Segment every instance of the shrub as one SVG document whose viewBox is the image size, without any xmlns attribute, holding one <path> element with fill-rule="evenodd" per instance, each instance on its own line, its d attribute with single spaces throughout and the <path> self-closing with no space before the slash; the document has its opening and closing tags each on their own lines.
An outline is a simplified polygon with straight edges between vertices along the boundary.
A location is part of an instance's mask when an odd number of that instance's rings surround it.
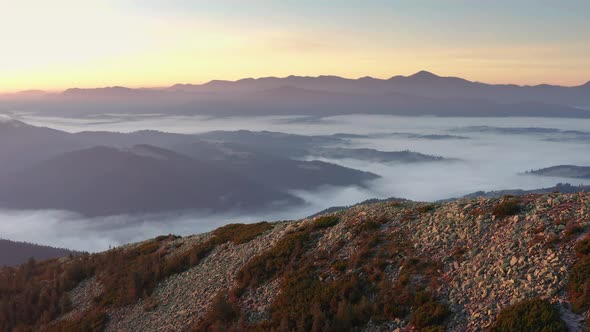
<svg viewBox="0 0 590 332">
<path fill-rule="evenodd" d="M 376 223 L 380 224 L 384 224 L 388 222 L 389 220 L 389 219 L 386 214 L 380 214 L 375 220 Z"/>
<path fill-rule="evenodd" d="M 452 251 L 451 254 L 451 258 L 452 256 L 455 260 L 460 261 L 462 260 L 466 252 L 467 252 L 465 247 L 461 246 L 455 246 Z"/>
<path fill-rule="evenodd" d="M 416 327 L 421 330 L 427 327 L 431 329 L 441 327 L 444 329 L 443 324 L 445 320 L 449 314 L 447 307 L 430 299 L 428 301 L 416 307 L 412 312 L 410 319 L 410 323 Z"/>
<path fill-rule="evenodd" d="M 174 255 L 166 255 L 164 242 L 175 239 L 174 237 L 167 237 L 163 242 L 152 240 L 144 243 L 132 250 L 115 250 L 107 252 L 103 255 L 98 263 L 101 273 L 98 277 L 105 289 L 99 298 L 99 304 L 103 307 L 119 307 L 135 303 L 140 298 L 146 298 L 150 296 L 158 283 L 172 275 L 182 272 L 196 265 L 215 247 L 217 240 L 213 237 L 206 241 L 198 243 L 188 250 Z"/>
<path fill-rule="evenodd" d="M 232 330 L 235 323 L 241 316 L 240 308 L 236 305 L 229 302 L 228 303 L 227 296 L 224 292 L 220 292 L 214 299 L 209 310 L 206 314 L 193 328 L 194 331 L 225 331 Z"/>
<path fill-rule="evenodd" d="M 545 238 L 544 236 L 540 234 L 536 234 L 529 242 L 528 244 L 529 248 L 530 248 L 536 245 L 537 244 L 542 242 Z"/>
<path fill-rule="evenodd" d="M 249 242 L 263 233 L 273 228 L 273 225 L 267 222 L 259 222 L 261 223 L 249 224 L 229 224 L 219 228 L 213 231 L 213 235 L 217 237 L 217 242 L 219 243 L 232 242 L 236 244 L 243 244 Z"/>
<path fill-rule="evenodd" d="M 38 262 L 32 259 L 28 262 L 18 267 L 5 267 L 0 270 L 0 331 L 31 330 L 42 330 L 41 326 L 50 322 L 59 316 L 68 312 L 71 308 L 71 302 L 66 292 L 71 290 L 82 280 L 94 274 L 93 258 L 87 254 L 73 258 L 64 265 L 57 260 Z"/>
<path fill-rule="evenodd" d="M 554 233 L 550 233 L 546 235 L 545 246 L 547 248 L 553 248 L 559 241 L 559 237 Z"/>
<path fill-rule="evenodd" d="M 580 234 L 584 231 L 584 227 L 579 223 L 574 221 L 569 221 L 571 222 L 568 222 L 566 227 L 564 231 L 564 235 L 567 237 L 571 237 Z"/>
<path fill-rule="evenodd" d="M 174 240 L 180 238 L 182 238 L 181 237 L 177 235 L 170 234 L 168 235 L 162 235 L 155 238 L 154 240 L 161 242 L 165 240 Z"/>
<path fill-rule="evenodd" d="M 293 261 L 300 259 L 303 255 L 305 251 L 305 246 L 309 239 L 309 229 L 308 229 L 286 235 L 277 242 L 274 247 L 255 257 L 251 260 L 239 271 L 237 276 L 238 286 L 234 291 L 235 295 L 239 295 L 247 287 L 254 287 L 270 279 L 280 272 L 285 270 L 288 264 Z"/>
<path fill-rule="evenodd" d="M 153 253 L 159 249 L 161 244 L 160 245 L 160 241 L 154 240 L 150 240 L 140 244 L 138 248 L 132 251 L 135 254 L 139 256 L 142 255 L 147 255 Z"/>
<path fill-rule="evenodd" d="M 281 292 L 271 305 L 271 320 L 267 323 L 268 327 L 286 324 L 286 330 L 308 331 L 312 330 L 345 331 L 364 326 L 371 316 L 371 310 L 367 294 L 366 284 L 356 276 L 347 276 L 341 279 L 328 282 L 323 282 L 318 279 L 313 266 L 307 264 L 293 273 L 288 275 L 281 284 Z"/>
<path fill-rule="evenodd" d="M 508 197 L 504 197 L 501 202 L 498 203 L 493 207 L 492 214 L 498 218 L 503 218 L 509 216 L 515 215 L 520 211 L 519 202 L 517 198 Z"/>
<path fill-rule="evenodd" d="M 590 234 L 588 234 L 582 239 L 576 243 L 575 248 L 576 253 L 580 255 L 590 255 Z"/>
<path fill-rule="evenodd" d="M 237 284 L 227 301 L 225 296 L 216 300 L 203 320 L 196 325 L 195 330 L 224 331 L 239 331 L 243 330 L 264 331 L 269 330 L 292 331 L 346 331 L 363 330 L 371 320 L 377 324 L 397 318 L 407 319 L 412 311 L 414 324 L 424 331 L 444 331 L 444 322 L 448 313 L 447 307 L 436 301 L 431 293 L 422 290 L 438 288 L 437 279 L 440 266 L 415 255 L 415 250 L 404 233 L 384 233 L 378 223 L 370 221 L 356 225 L 353 229 L 357 234 L 358 242 L 353 253 L 348 259 L 339 260 L 335 251 L 308 252 L 307 248 L 312 241 L 321 234 L 318 229 L 334 226 L 336 218 L 322 219 L 318 228 L 316 223 L 284 236 L 273 247 L 252 259 L 237 273 Z M 238 306 L 239 298 L 247 288 L 252 289 L 280 275 L 280 290 L 269 306 L 270 319 L 249 324 L 245 323 L 246 318 Z M 392 266 L 403 266 L 401 277 L 394 283 L 387 277 L 386 270 Z"/>
<path fill-rule="evenodd" d="M 585 256 L 577 261 L 574 265 L 570 273 L 567 287 L 568 291 L 568 296 L 575 312 L 582 313 L 590 308 L 590 256 Z"/>
<path fill-rule="evenodd" d="M 339 220 L 340 219 L 336 216 L 324 216 L 317 218 L 314 222 L 314 229 L 319 229 L 331 227 L 337 224 Z"/>
<path fill-rule="evenodd" d="M 522 301 L 514 305 L 509 306 L 503 309 L 499 314 L 495 323 L 491 329 L 492 332 L 513 331 L 544 331 L 548 332 L 553 331 L 568 331 L 567 326 L 560 316 L 559 310 L 547 301 L 539 299 L 532 299 Z"/>
<path fill-rule="evenodd" d="M 418 212 L 423 213 L 427 213 L 435 210 L 435 205 L 431 204 L 427 204 L 429 205 L 424 205 L 419 207 L 418 210 Z"/>
<path fill-rule="evenodd" d="M 347 269 L 348 263 L 346 260 L 336 260 L 332 265 L 332 269 L 337 272 L 343 272 Z"/>
</svg>

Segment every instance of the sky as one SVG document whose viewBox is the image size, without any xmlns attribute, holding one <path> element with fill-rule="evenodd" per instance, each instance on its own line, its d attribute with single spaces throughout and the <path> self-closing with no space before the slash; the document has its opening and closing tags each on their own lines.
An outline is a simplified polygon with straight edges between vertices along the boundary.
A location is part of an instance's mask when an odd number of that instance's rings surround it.
<svg viewBox="0 0 590 332">
<path fill-rule="evenodd" d="M 201 83 L 214 79 L 238 79 L 248 77 L 303 75 L 336 75 L 353 78 L 368 76 L 383 78 L 426 70 L 445 76 L 458 76 L 477 81 L 496 83 L 580 85 L 590 80 L 590 22 L 590 1 L 584 0 L 510 0 L 481 1 L 455 0 L 350 0 L 328 1 L 294 0 L 218 0 L 214 1 L 186 0 L 0 0 L 0 93 L 31 89 L 60 90 L 72 87 L 95 87 L 119 85 L 134 87 L 168 86 L 177 83 Z"/>
</svg>

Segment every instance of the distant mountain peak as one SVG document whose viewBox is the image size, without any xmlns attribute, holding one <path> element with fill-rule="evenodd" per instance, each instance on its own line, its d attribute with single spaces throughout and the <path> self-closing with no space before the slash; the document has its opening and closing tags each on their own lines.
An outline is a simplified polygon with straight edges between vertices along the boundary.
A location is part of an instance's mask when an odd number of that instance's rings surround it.
<svg viewBox="0 0 590 332">
<path fill-rule="evenodd" d="M 410 76 L 408 76 L 408 78 L 427 79 L 429 79 L 440 78 L 440 76 L 434 74 L 428 71 L 426 71 L 422 70 Z"/>
</svg>

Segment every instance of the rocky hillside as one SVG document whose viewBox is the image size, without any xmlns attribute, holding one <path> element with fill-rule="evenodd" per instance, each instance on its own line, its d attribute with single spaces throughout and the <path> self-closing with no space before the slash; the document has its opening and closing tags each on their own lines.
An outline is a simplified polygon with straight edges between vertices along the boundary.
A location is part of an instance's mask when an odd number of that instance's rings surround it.
<svg viewBox="0 0 590 332">
<path fill-rule="evenodd" d="M 24 265 L 18 268 L 4 268 L 0 274 L 0 331 L 12 329 L 58 331 L 180 331 L 259 330 L 333 331 L 352 330 L 379 331 L 477 331 L 481 330 L 506 331 L 522 330 L 581 331 L 589 317 L 590 297 L 590 193 L 555 194 L 514 197 L 467 199 L 435 204 L 405 201 L 395 201 L 356 206 L 349 209 L 305 220 L 225 226 L 210 233 L 186 237 L 166 236 L 92 255 Z"/>
</svg>

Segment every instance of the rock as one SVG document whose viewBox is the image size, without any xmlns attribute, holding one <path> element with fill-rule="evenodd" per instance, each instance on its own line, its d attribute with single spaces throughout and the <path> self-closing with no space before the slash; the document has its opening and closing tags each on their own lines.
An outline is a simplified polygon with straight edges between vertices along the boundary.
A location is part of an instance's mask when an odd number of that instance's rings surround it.
<svg viewBox="0 0 590 332">
<path fill-rule="evenodd" d="M 511 260 L 510 261 L 510 266 L 513 266 L 517 264 L 518 260 L 518 258 L 514 256 L 513 256 Z"/>
</svg>

